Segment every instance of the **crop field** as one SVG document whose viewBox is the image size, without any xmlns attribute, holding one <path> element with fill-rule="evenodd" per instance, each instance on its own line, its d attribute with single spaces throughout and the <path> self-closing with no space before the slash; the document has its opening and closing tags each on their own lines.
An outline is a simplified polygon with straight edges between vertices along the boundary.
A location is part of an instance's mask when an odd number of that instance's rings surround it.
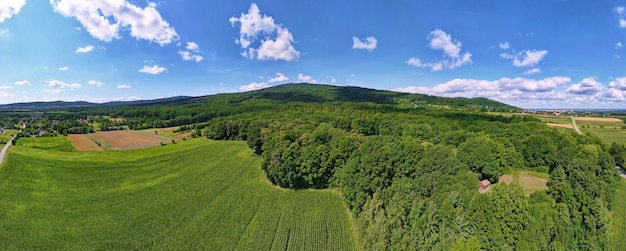
<svg viewBox="0 0 626 251">
<path fill-rule="evenodd" d="M 55 137 L 26 137 L 21 138 L 17 141 L 16 145 L 23 146 L 31 148 L 46 150 L 50 150 L 71 152 L 76 150 L 72 144 L 68 137 L 62 136 Z"/>
<path fill-rule="evenodd" d="M 172 139 L 165 137 L 147 133 L 142 133 L 135 131 L 124 130 L 120 131 L 114 131 L 98 132 L 91 134 L 87 134 L 86 136 L 101 144 L 99 145 L 106 150 L 127 150 L 147 148 L 160 145 L 162 143 L 166 144 L 171 142 Z"/>
<path fill-rule="evenodd" d="M 543 191 L 547 189 L 547 178 L 543 177 L 538 177 L 529 173 L 525 171 L 521 171 L 514 174 L 507 174 L 500 176 L 498 182 L 503 182 L 508 184 L 515 181 L 522 186 L 524 191 L 527 196 L 536 191 Z"/>
<path fill-rule="evenodd" d="M 175 132 L 175 130 L 179 129 L 179 125 L 174 127 L 162 128 L 149 129 L 141 130 L 140 132 L 144 133 L 153 134 L 176 139 L 181 140 L 184 138 L 190 138 L 190 137 L 192 133 L 190 132 Z"/>
<path fill-rule="evenodd" d="M 0 174 L 0 250 L 129 250 L 146 249 L 169 250 L 356 250 L 357 245 L 351 222 L 340 195 L 329 191 L 289 190 L 275 188 L 268 183 L 260 167 L 261 159 L 253 156 L 245 142 L 232 142 L 209 141 L 198 138 L 164 146 L 141 150 L 119 151 L 63 152 L 30 148 L 19 145 L 12 147 Z"/>
<path fill-rule="evenodd" d="M 609 230 L 609 250 L 623 250 L 626 245 L 626 183 L 626 179 L 621 179 L 621 183 L 616 192 L 616 201 L 612 211 L 611 226 Z"/>
<path fill-rule="evenodd" d="M 90 138 L 87 135 L 83 134 L 69 134 L 68 137 L 71 141 L 77 151 L 98 151 L 105 150 L 99 146 Z"/>
</svg>

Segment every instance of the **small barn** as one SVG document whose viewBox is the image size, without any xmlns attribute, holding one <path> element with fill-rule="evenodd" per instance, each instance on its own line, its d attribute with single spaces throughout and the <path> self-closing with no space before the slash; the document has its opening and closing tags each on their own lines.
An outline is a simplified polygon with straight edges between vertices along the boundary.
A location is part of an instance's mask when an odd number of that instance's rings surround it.
<svg viewBox="0 0 626 251">
<path fill-rule="evenodd" d="M 489 192 L 491 188 L 491 184 L 489 180 L 486 179 L 481 181 L 478 184 L 478 190 L 481 194 Z"/>
</svg>

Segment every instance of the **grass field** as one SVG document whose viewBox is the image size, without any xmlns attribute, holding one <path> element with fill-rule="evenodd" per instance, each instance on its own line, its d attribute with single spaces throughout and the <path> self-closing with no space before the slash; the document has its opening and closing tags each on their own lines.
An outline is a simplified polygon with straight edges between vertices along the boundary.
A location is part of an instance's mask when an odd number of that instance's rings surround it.
<svg viewBox="0 0 626 251">
<path fill-rule="evenodd" d="M 616 251 L 620 250 L 624 250 L 626 246 L 626 179 L 621 179 L 620 187 L 617 190 L 616 198 L 616 202 L 611 213 L 611 226 L 609 230 L 609 242 L 608 249 Z"/>
<path fill-rule="evenodd" d="M 25 146 L 31 148 L 46 150 L 50 150 L 71 152 L 76 150 L 67 136 L 58 136 L 56 137 L 26 137 L 20 138 L 16 144 L 20 146 Z"/>
<path fill-rule="evenodd" d="M 0 172 L 0 250 L 134 250 L 143 249 L 170 250 L 354 250 L 357 246 L 350 220 L 340 195 L 329 191 L 289 190 L 275 188 L 268 183 L 260 167 L 261 159 L 253 156 L 245 142 L 224 142 L 193 139 L 170 145 L 141 150 L 85 152 L 63 152 L 16 146 L 11 148 L 8 158 Z"/>
<path fill-rule="evenodd" d="M 17 134 L 17 130 L 5 130 L 4 133 L 0 134 L 0 146 L 4 145 L 3 144 L 3 142 L 10 143 L 10 140 L 14 137 L 11 135 L 13 135 Z"/>
<path fill-rule="evenodd" d="M 522 186 L 525 193 L 528 197 L 532 193 L 538 191 L 542 191 L 547 190 L 547 186 L 548 176 L 547 174 L 539 173 L 534 173 L 527 171 L 520 171 L 513 174 L 506 174 L 499 177 L 499 182 L 503 182 L 508 184 L 515 181 Z"/>
</svg>

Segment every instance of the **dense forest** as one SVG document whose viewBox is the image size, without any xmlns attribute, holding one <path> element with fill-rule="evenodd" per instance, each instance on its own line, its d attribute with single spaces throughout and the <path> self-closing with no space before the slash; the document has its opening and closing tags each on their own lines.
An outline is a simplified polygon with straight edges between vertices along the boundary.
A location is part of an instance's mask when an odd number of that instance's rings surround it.
<svg viewBox="0 0 626 251">
<path fill-rule="evenodd" d="M 136 129 L 185 125 L 181 129 L 216 140 L 243 140 L 264 160 L 262 168 L 271 182 L 282 187 L 297 189 L 339 189 L 355 220 L 361 245 L 364 250 L 598 250 L 607 248 L 608 213 L 611 209 L 619 177 L 615 165 L 624 166 L 626 159 L 624 146 L 606 144 L 593 136 L 562 133 L 529 116 L 497 116 L 483 113 L 488 110 L 513 111 L 517 108 L 484 99 L 455 99 L 377 91 L 368 89 L 309 85 L 288 85 L 257 92 L 211 96 L 192 99 L 176 99 L 167 103 L 65 108 L 67 113 L 53 112 L 15 111 L 0 119 L 0 123 L 17 124 L 16 119 L 27 119 L 33 124 L 62 134 L 91 131 L 89 124 L 80 122 L 90 116 L 103 130 L 123 128 Z M 481 195 L 477 189 L 478 181 L 485 179 L 497 183 L 500 175 L 514 170 L 527 170 L 550 174 L 547 190 L 526 195 L 519 184 L 493 184 L 490 192 Z M 119 118 L 113 121 L 103 116 Z"/>
</svg>

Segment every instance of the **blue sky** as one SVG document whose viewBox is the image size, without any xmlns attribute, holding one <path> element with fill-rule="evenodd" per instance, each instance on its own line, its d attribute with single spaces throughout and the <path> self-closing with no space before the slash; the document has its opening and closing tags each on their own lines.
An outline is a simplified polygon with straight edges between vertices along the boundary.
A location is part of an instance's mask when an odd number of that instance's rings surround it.
<svg viewBox="0 0 626 251">
<path fill-rule="evenodd" d="M 93 102 L 146 99 L 184 95 L 195 96 L 252 90 L 292 82 L 305 82 L 355 86 L 452 97 L 486 97 L 524 108 L 626 108 L 626 20 L 626 1 L 538 0 L 503 1 L 499 0 L 464 1 L 284 1 L 280 0 L 251 2 L 241 1 L 166 0 L 153 2 L 142 0 L 1 0 L 0 8 L 0 104 L 31 101 L 82 100 Z"/>
</svg>

